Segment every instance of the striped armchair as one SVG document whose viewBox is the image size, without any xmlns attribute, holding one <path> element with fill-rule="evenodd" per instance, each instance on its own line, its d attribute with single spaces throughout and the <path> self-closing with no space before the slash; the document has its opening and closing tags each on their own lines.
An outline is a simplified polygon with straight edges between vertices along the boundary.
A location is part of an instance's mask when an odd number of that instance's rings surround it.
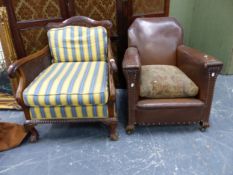
<svg viewBox="0 0 233 175">
<path fill-rule="evenodd" d="M 115 61 L 112 55 L 111 44 L 108 38 L 107 31 L 112 25 L 110 21 L 96 21 L 86 17 L 77 16 L 69 19 L 61 23 L 52 23 L 47 25 L 48 33 L 48 40 L 49 46 L 34 54 L 19 60 L 10 66 L 9 71 L 9 75 L 13 78 L 17 76 L 20 81 L 16 97 L 17 101 L 22 107 L 24 111 L 26 119 L 25 126 L 31 134 L 30 141 L 34 142 L 38 140 L 39 135 L 34 126 L 37 124 L 77 122 L 102 122 L 110 127 L 110 136 L 111 140 L 118 140 L 117 129 L 117 119 L 115 109 L 115 88 L 113 78 L 113 73 L 117 71 Z"/>
</svg>

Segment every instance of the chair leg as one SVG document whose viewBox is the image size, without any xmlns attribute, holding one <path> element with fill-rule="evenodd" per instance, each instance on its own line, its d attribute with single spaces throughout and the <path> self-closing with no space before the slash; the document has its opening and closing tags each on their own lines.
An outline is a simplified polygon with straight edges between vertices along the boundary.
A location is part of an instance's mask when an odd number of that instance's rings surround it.
<svg viewBox="0 0 233 175">
<path fill-rule="evenodd" d="M 31 143 L 36 143 L 39 139 L 39 134 L 37 130 L 35 129 L 35 125 L 30 124 L 26 124 L 24 125 L 26 132 L 27 130 L 30 134 L 29 141 Z"/>
<path fill-rule="evenodd" d="M 129 124 L 128 124 L 126 128 L 126 133 L 129 135 L 133 134 L 135 130 L 135 125 L 131 124 L 133 125 Z"/>
<path fill-rule="evenodd" d="M 210 126 L 208 121 L 202 121 L 198 124 L 200 124 L 200 130 L 201 132 L 205 132 L 208 127 Z"/>
<path fill-rule="evenodd" d="M 117 141 L 119 138 L 117 130 L 117 123 L 113 123 L 109 125 L 110 131 L 110 139 L 113 141 Z"/>
</svg>

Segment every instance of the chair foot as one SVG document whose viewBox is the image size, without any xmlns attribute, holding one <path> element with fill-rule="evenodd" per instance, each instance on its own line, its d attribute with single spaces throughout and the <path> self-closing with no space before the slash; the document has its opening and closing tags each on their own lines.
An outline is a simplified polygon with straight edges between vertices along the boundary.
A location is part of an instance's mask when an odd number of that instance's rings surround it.
<svg viewBox="0 0 233 175">
<path fill-rule="evenodd" d="M 133 134 L 135 130 L 135 126 L 133 125 L 128 125 L 126 128 L 126 133 L 129 135 Z"/>
<path fill-rule="evenodd" d="M 116 141 L 120 138 L 119 137 L 117 130 L 117 124 L 110 124 L 110 140 L 115 141 Z"/>
<path fill-rule="evenodd" d="M 34 125 L 30 124 L 25 124 L 24 126 L 26 131 L 28 131 L 30 135 L 29 140 L 30 143 L 36 143 L 39 139 L 39 134 L 37 130 L 36 130 Z"/>
<path fill-rule="evenodd" d="M 200 124 L 200 128 L 199 128 L 201 132 L 205 132 L 206 130 L 210 125 L 209 126 L 209 122 L 203 121 L 201 121 Z"/>
<path fill-rule="evenodd" d="M 118 133 L 114 133 L 116 134 L 110 134 L 110 140 L 112 141 L 116 141 L 120 138 L 119 137 Z"/>
<path fill-rule="evenodd" d="M 32 132 L 31 130 L 31 134 L 29 140 L 30 143 L 36 143 L 39 139 L 39 135 L 36 129 L 34 128 Z"/>
</svg>

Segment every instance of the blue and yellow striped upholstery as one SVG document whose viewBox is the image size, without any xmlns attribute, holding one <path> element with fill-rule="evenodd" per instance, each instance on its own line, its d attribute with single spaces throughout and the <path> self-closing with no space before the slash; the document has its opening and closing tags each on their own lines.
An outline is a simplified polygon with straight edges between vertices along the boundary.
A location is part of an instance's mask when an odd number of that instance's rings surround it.
<svg viewBox="0 0 233 175">
<path fill-rule="evenodd" d="M 24 91 L 23 94 L 24 101 L 26 105 L 31 107 L 40 106 L 78 106 L 99 105 L 103 105 L 107 103 L 109 94 L 108 91 L 108 66 L 106 62 L 66 62 L 64 63 L 54 63 L 40 74 Z"/>
<path fill-rule="evenodd" d="M 48 37 L 50 49 L 52 54 L 54 58 L 54 62 L 74 62 L 95 61 L 106 61 L 107 57 L 107 32 L 105 28 L 100 26 L 101 27 L 92 27 L 92 28 L 76 26 L 68 26 L 61 28 L 55 28 L 48 31 Z"/>
<path fill-rule="evenodd" d="M 50 107 L 31 107 L 30 110 L 30 115 L 32 119 L 71 119 L 90 118 L 107 118 L 108 116 L 108 106 L 106 105 L 98 105 L 94 106 L 76 106 L 78 107 L 72 106 L 62 106 Z"/>
</svg>

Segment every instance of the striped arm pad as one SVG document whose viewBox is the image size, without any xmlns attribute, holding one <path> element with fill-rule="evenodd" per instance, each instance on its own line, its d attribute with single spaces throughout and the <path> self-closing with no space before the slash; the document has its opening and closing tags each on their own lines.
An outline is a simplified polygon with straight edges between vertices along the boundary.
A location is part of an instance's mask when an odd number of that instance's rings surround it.
<svg viewBox="0 0 233 175">
<path fill-rule="evenodd" d="M 108 106 L 106 105 L 98 105 L 94 106 L 82 106 L 76 107 L 72 106 L 58 107 L 60 106 L 54 107 L 31 107 L 30 110 L 30 115 L 32 119 L 38 119 L 36 120 L 45 119 L 71 119 L 90 118 L 107 118 L 108 116 Z"/>
<path fill-rule="evenodd" d="M 109 94 L 108 89 L 108 66 L 106 62 L 67 62 L 63 63 L 54 63 L 40 74 L 23 92 L 23 98 L 26 105 L 31 107 L 38 106 L 78 106 L 99 105 L 103 105 L 107 103 Z"/>
<path fill-rule="evenodd" d="M 48 31 L 48 37 L 50 49 L 54 59 L 54 62 L 74 62 L 95 61 L 106 61 L 107 57 L 107 32 L 105 28 L 100 26 L 101 27 L 92 27 L 92 28 L 76 26 L 69 26 L 61 28 L 55 28 Z"/>
</svg>

